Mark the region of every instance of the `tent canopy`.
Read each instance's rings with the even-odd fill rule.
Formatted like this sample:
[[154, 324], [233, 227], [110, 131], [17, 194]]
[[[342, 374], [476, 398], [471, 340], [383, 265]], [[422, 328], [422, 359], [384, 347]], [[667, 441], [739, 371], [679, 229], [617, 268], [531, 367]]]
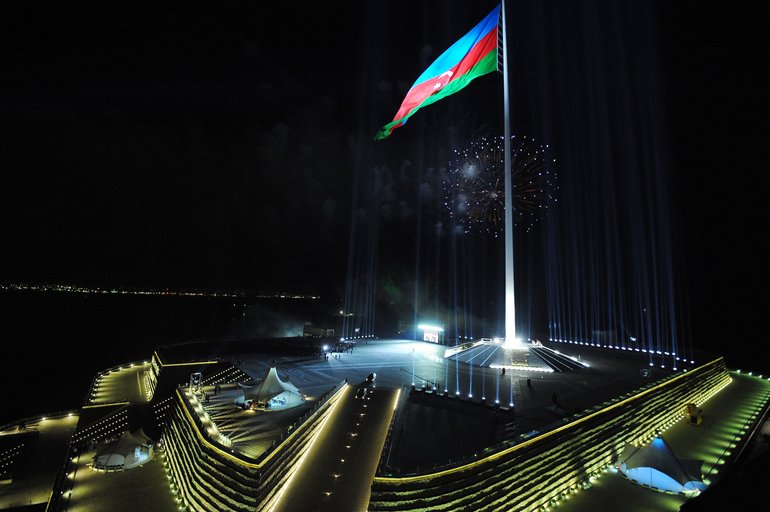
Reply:
[[120, 466], [127, 468], [142, 463], [151, 457], [151, 450], [152, 440], [144, 434], [143, 430], [139, 429], [133, 433], [129, 431], [124, 431], [118, 439], [112, 442], [99, 445], [94, 458], [94, 465], [98, 468], [114, 468]]
[[675, 492], [682, 492], [698, 490], [706, 488], [701, 479], [701, 471], [702, 461], [677, 458], [670, 447], [662, 437], [656, 437], [647, 447], [637, 447], [627, 444], [618, 463], [618, 468], [630, 479], [645, 485]]
[[264, 404], [279, 396], [290, 404], [294, 405], [303, 401], [302, 394], [296, 386], [287, 379], [286, 381], [280, 379], [278, 375], [275, 367], [271, 367], [260, 384], [253, 386], [245, 386], [239, 383], [239, 387], [243, 390], [245, 399]]

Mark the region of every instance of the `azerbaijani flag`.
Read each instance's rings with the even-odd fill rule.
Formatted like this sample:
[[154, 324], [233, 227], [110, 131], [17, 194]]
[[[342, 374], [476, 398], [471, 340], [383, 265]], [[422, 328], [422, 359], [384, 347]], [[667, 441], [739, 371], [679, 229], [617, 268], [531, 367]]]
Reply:
[[497, 70], [498, 24], [500, 5], [498, 5], [482, 21], [435, 60], [412, 85], [392, 122], [386, 125], [376, 134], [375, 139], [380, 140], [389, 137], [393, 130], [405, 124], [411, 115], [422, 108], [461, 90], [475, 78]]

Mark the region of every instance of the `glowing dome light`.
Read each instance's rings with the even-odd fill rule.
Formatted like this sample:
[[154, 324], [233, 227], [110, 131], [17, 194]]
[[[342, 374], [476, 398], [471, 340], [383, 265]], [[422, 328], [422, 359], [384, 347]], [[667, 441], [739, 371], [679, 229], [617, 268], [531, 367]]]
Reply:
[[507, 337], [502, 345], [504, 349], [515, 350], [519, 350], [526, 349], [526, 346], [522, 342], [521, 338], [517, 337], [509, 340]]

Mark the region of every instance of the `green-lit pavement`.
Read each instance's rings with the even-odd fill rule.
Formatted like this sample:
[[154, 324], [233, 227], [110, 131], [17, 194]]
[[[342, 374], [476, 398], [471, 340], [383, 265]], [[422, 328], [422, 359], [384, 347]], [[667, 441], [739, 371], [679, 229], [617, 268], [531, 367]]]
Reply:
[[[732, 383], [700, 406], [703, 421], [699, 426], [692, 425], [684, 418], [671, 425], [662, 435], [678, 458], [704, 460], [702, 469], [705, 481], [709, 483], [718, 480], [719, 473], [733, 461], [741, 441], [748, 431], [747, 427], [757, 418], [756, 414], [770, 398], [770, 383], [766, 379], [731, 371]], [[567, 512], [593, 512], [622, 510], [626, 512], [677, 511], [687, 500], [687, 496], [670, 494], [649, 489], [629, 481], [613, 468], [594, 480], [591, 487], [572, 494], [551, 509]]]

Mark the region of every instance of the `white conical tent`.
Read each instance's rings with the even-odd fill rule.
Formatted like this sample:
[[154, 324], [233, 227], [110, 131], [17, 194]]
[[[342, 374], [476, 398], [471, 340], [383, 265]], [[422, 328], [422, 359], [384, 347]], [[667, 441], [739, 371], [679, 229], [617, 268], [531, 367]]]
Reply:
[[127, 431], [123, 432], [119, 438], [112, 442], [99, 445], [93, 460], [93, 467], [97, 469], [116, 470], [129, 469], [143, 464], [152, 458], [153, 454], [152, 445], [152, 441], [144, 433], [141, 428], [133, 433]]
[[632, 481], [661, 490], [679, 493], [689, 493], [703, 490], [706, 486], [701, 479], [701, 469], [702, 461], [677, 458], [667, 443], [660, 437], [656, 437], [647, 447], [637, 447], [627, 444], [617, 465], [618, 469]]
[[239, 385], [243, 391], [245, 400], [251, 400], [255, 403], [272, 409], [293, 407], [304, 402], [304, 397], [297, 387], [289, 381], [284, 381], [279, 378], [275, 367], [271, 367], [260, 384], [253, 386], [247, 386]]

